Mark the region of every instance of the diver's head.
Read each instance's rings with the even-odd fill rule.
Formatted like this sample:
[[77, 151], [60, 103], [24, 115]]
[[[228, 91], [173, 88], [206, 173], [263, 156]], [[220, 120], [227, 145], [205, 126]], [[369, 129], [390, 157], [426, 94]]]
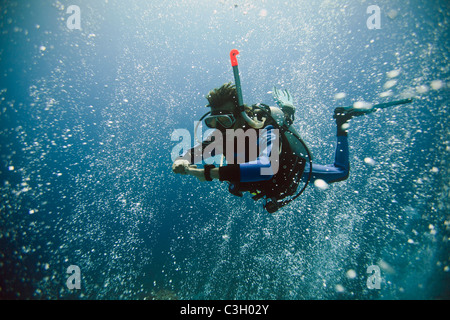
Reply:
[[209, 103], [208, 107], [211, 107], [211, 114], [205, 119], [205, 123], [208, 127], [217, 129], [221, 131], [228, 129], [244, 128], [246, 126], [246, 122], [239, 111], [239, 106], [236, 87], [232, 83], [227, 83], [218, 88], [210, 91], [206, 97]]

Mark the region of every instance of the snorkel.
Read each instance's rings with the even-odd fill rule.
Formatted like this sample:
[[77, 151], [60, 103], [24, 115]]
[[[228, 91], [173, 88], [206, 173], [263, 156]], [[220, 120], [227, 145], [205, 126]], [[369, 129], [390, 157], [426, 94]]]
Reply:
[[236, 49], [230, 50], [230, 57], [231, 63], [233, 70], [238, 101], [239, 107], [239, 111], [242, 116], [248, 124], [252, 127], [256, 129], [260, 129], [264, 126], [264, 122], [267, 118], [263, 118], [262, 121], [257, 120], [256, 118], [252, 119], [246, 114], [243, 101], [242, 92], [239, 73], [238, 66], [237, 56], [240, 52]]

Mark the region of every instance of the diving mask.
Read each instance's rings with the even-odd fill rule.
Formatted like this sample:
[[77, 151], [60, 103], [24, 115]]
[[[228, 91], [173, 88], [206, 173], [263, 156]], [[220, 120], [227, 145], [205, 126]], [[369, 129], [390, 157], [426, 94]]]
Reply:
[[235, 116], [232, 114], [222, 114], [220, 115], [211, 115], [205, 118], [205, 123], [207, 127], [212, 128], [218, 128], [218, 126], [220, 126], [226, 129], [230, 128], [235, 124], [236, 120]]

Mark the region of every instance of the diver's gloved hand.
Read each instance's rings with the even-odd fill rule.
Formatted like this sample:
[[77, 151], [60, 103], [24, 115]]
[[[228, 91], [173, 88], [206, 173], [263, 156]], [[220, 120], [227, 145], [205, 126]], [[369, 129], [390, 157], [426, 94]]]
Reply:
[[173, 172], [177, 174], [187, 174], [190, 165], [189, 161], [188, 161], [184, 159], [178, 159], [174, 161], [172, 168]]
[[292, 123], [294, 120], [295, 109], [292, 97], [288, 90], [279, 90], [275, 87], [273, 87], [273, 89], [272, 94], [275, 101], [282, 110], [286, 115], [286, 120], [288, 120], [287, 123]]
[[281, 108], [285, 107], [289, 107], [295, 109], [294, 107], [293, 100], [288, 90], [280, 90], [275, 87], [273, 87], [273, 89], [272, 94], [275, 101], [279, 106]]
[[172, 168], [173, 172], [177, 174], [187, 175], [191, 175], [197, 178], [201, 181], [206, 181], [204, 170], [205, 169], [199, 169], [198, 170], [197, 165], [193, 165], [188, 161], [184, 159], [179, 159], [174, 161]]

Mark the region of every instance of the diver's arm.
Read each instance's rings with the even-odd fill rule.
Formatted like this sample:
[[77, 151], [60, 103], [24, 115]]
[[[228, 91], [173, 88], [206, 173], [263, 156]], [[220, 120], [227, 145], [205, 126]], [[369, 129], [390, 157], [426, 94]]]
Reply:
[[[274, 142], [278, 139], [278, 134], [275, 133], [272, 126], [267, 126], [265, 134], [261, 135], [258, 144], [261, 147], [265, 147], [261, 150], [257, 159], [253, 161], [239, 164], [233, 164], [211, 169], [210, 174], [211, 178], [222, 181], [241, 182], [253, 182], [270, 180], [276, 172], [272, 171], [278, 167], [272, 167], [271, 159], [272, 147], [280, 145]], [[200, 169], [196, 166], [186, 162], [181, 174], [191, 175], [197, 178], [201, 181], [206, 181], [204, 173], [204, 169]], [[277, 150], [273, 152], [279, 152]]]
[[191, 166], [186, 169], [186, 174], [193, 176], [197, 178], [201, 181], [206, 181], [206, 179], [204, 173], [204, 169], [199, 169], [195, 166]]
[[[312, 181], [319, 179], [323, 180], [328, 184], [345, 180], [348, 178], [350, 169], [349, 152], [348, 139], [346, 135], [344, 136], [337, 136], [337, 142], [335, 154], [335, 160], [333, 164], [324, 165], [316, 164], [312, 164]], [[307, 163], [304, 171], [303, 178], [307, 180], [310, 170], [309, 163]]]
[[[201, 181], [207, 181], [205, 177], [205, 170], [203, 169], [199, 169], [195, 166], [190, 166], [186, 169], [185, 173], [186, 172], [185, 174], [191, 175], [197, 178]], [[212, 168], [210, 171], [210, 176], [213, 180], [215, 179], [219, 180], [219, 168]]]

